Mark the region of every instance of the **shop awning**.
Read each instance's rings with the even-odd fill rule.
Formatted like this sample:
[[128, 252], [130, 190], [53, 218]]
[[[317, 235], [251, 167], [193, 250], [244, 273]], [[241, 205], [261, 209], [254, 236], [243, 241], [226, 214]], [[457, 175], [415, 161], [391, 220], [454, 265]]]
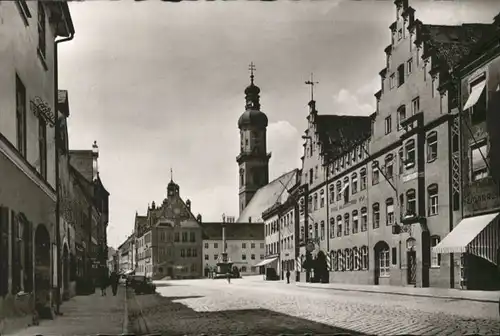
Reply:
[[463, 112], [464, 111], [474, 106], [478, 101], [484, 89], [486, 84], [486, 80], [485, 80], [473, 86], [471, 92], [467, 101], [463, 108]]
[[277, 260], [277, 257], [273, 258], [272, 258], [264, 260], [254, 266], [257, 267], [264, 266], [268, 264], [272, 263], [272, 262]]
[[468, 246], [499, 214], [500, 212], [491, 214], [466, 218], [461, 221], [438, 245], [433, 248], [433, 252], [438, 253], [463, 253], [467, 252]]

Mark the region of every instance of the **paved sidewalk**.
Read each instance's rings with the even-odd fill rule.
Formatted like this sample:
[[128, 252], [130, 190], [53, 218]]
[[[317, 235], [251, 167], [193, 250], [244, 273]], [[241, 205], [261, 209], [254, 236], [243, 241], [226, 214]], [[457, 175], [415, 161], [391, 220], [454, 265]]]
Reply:
[[41, 320], [40, 325], [27, 328], [7, 335], [28, 336], [40, 335], [47, 336], [70, 336], [108, 334], [115, 335], [120, 335], [125, 331], [127, 322], [125, 302], [125, 288], [120, 286], [116, 297], [112, 295], [110, 287], [108, 289], [107, 296], [100, 296], [100, 290], [96, 290], [96, 293], [88, 296], [77, 296], [64, 303], [61, 307], [62, 316], [58, 316], [53, 320]]
[[[500, 296], [500, 291], [488, 291], [466, 290], [443, 288], [425, 288], [407, 287], [393, 286], [371, 285], [358, 285], [352, 284], [330, 283], [325, 284], [319, 283], [308, 283], [291, 281], [291, 285], [295, 284], [298, 287], [313, 288], [317, 288], [342, 291], [350, 291], [374, 293], [411, 296], [428, 297], [474, 301], [483, 302], [499, 302]], [[262, 275], [256, 276], [248, 276], [241, 279], [250, 282], [261, 282], [269, 284], [286, 284], [286, 280], [272, 281], [264, 281]]]

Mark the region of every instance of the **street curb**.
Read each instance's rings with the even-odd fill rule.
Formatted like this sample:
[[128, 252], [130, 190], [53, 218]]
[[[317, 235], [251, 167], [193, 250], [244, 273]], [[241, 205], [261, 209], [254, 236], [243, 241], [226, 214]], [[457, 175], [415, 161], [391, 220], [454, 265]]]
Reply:
[[389, 295], [409, 296], [414, 297], [421, 297], [441, 299], [450, 300], [471, 301], [475, 302], [496, 303], [500, 302], [498, 300], [490, 299], [460, 298], [449, 296], [439, 296], [427, 294], [412, 294], [408, 293], [388, 292], [384, 292], [371, 290], [357, 289], [335, 288], [310, 286], [297, 283], [296, 286], [303, 288], [310, 288], [326, 290], [330, 290], [352, 292], [362, 292]]
[[125, 290], [124, 315], [122, 331], [122, 336], [131, 335], [129, 331], [129, 327], [128, 306], [128, 292], [126, 287], [123, 289]]

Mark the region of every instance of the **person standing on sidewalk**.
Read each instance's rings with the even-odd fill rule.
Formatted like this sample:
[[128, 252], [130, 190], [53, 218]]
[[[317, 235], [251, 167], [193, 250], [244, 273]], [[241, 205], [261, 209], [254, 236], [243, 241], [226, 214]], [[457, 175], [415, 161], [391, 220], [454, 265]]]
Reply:
[[111, 274], [110, 279], [110, 281], [112, 289], [113, 296], [116, 296], [118, 287], [119, 279], [119, 278], [116, 272], [114, 270]]
[[291, 271], [287, 270], [286, 275], [287, 280], [287, 284], [291, 283], [290, 282], [290, 272]]
[[106, 289], [108, 285], [108, 279], [109, 281], [107, 274], [107, 269], [102, 268], [101, 271], [100, 282], [101, 296], [106, 296]]
[[231, 282], [231, 273], [229, 270], [227, 273], [227, 280], [230, 285]]

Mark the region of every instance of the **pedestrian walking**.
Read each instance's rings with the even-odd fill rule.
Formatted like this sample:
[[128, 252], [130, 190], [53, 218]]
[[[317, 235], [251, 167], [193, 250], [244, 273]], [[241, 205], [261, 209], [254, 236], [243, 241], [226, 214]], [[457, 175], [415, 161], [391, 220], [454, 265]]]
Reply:
[[230, 285], [231, 282], [231, 274], [228, 270], [227, 275], [227, 280]]
[[290, 282], [290, 272], [291, 271], [287, 270], [286, 275], [287, 280], [287, 284], [291, 283]]
[[110, 284], [111, 282], [113, 296], [116, 296], [118, 288], [119, 281], [119, 277], [117, 273], [114, 270], [111, 274], [110, 279]]

